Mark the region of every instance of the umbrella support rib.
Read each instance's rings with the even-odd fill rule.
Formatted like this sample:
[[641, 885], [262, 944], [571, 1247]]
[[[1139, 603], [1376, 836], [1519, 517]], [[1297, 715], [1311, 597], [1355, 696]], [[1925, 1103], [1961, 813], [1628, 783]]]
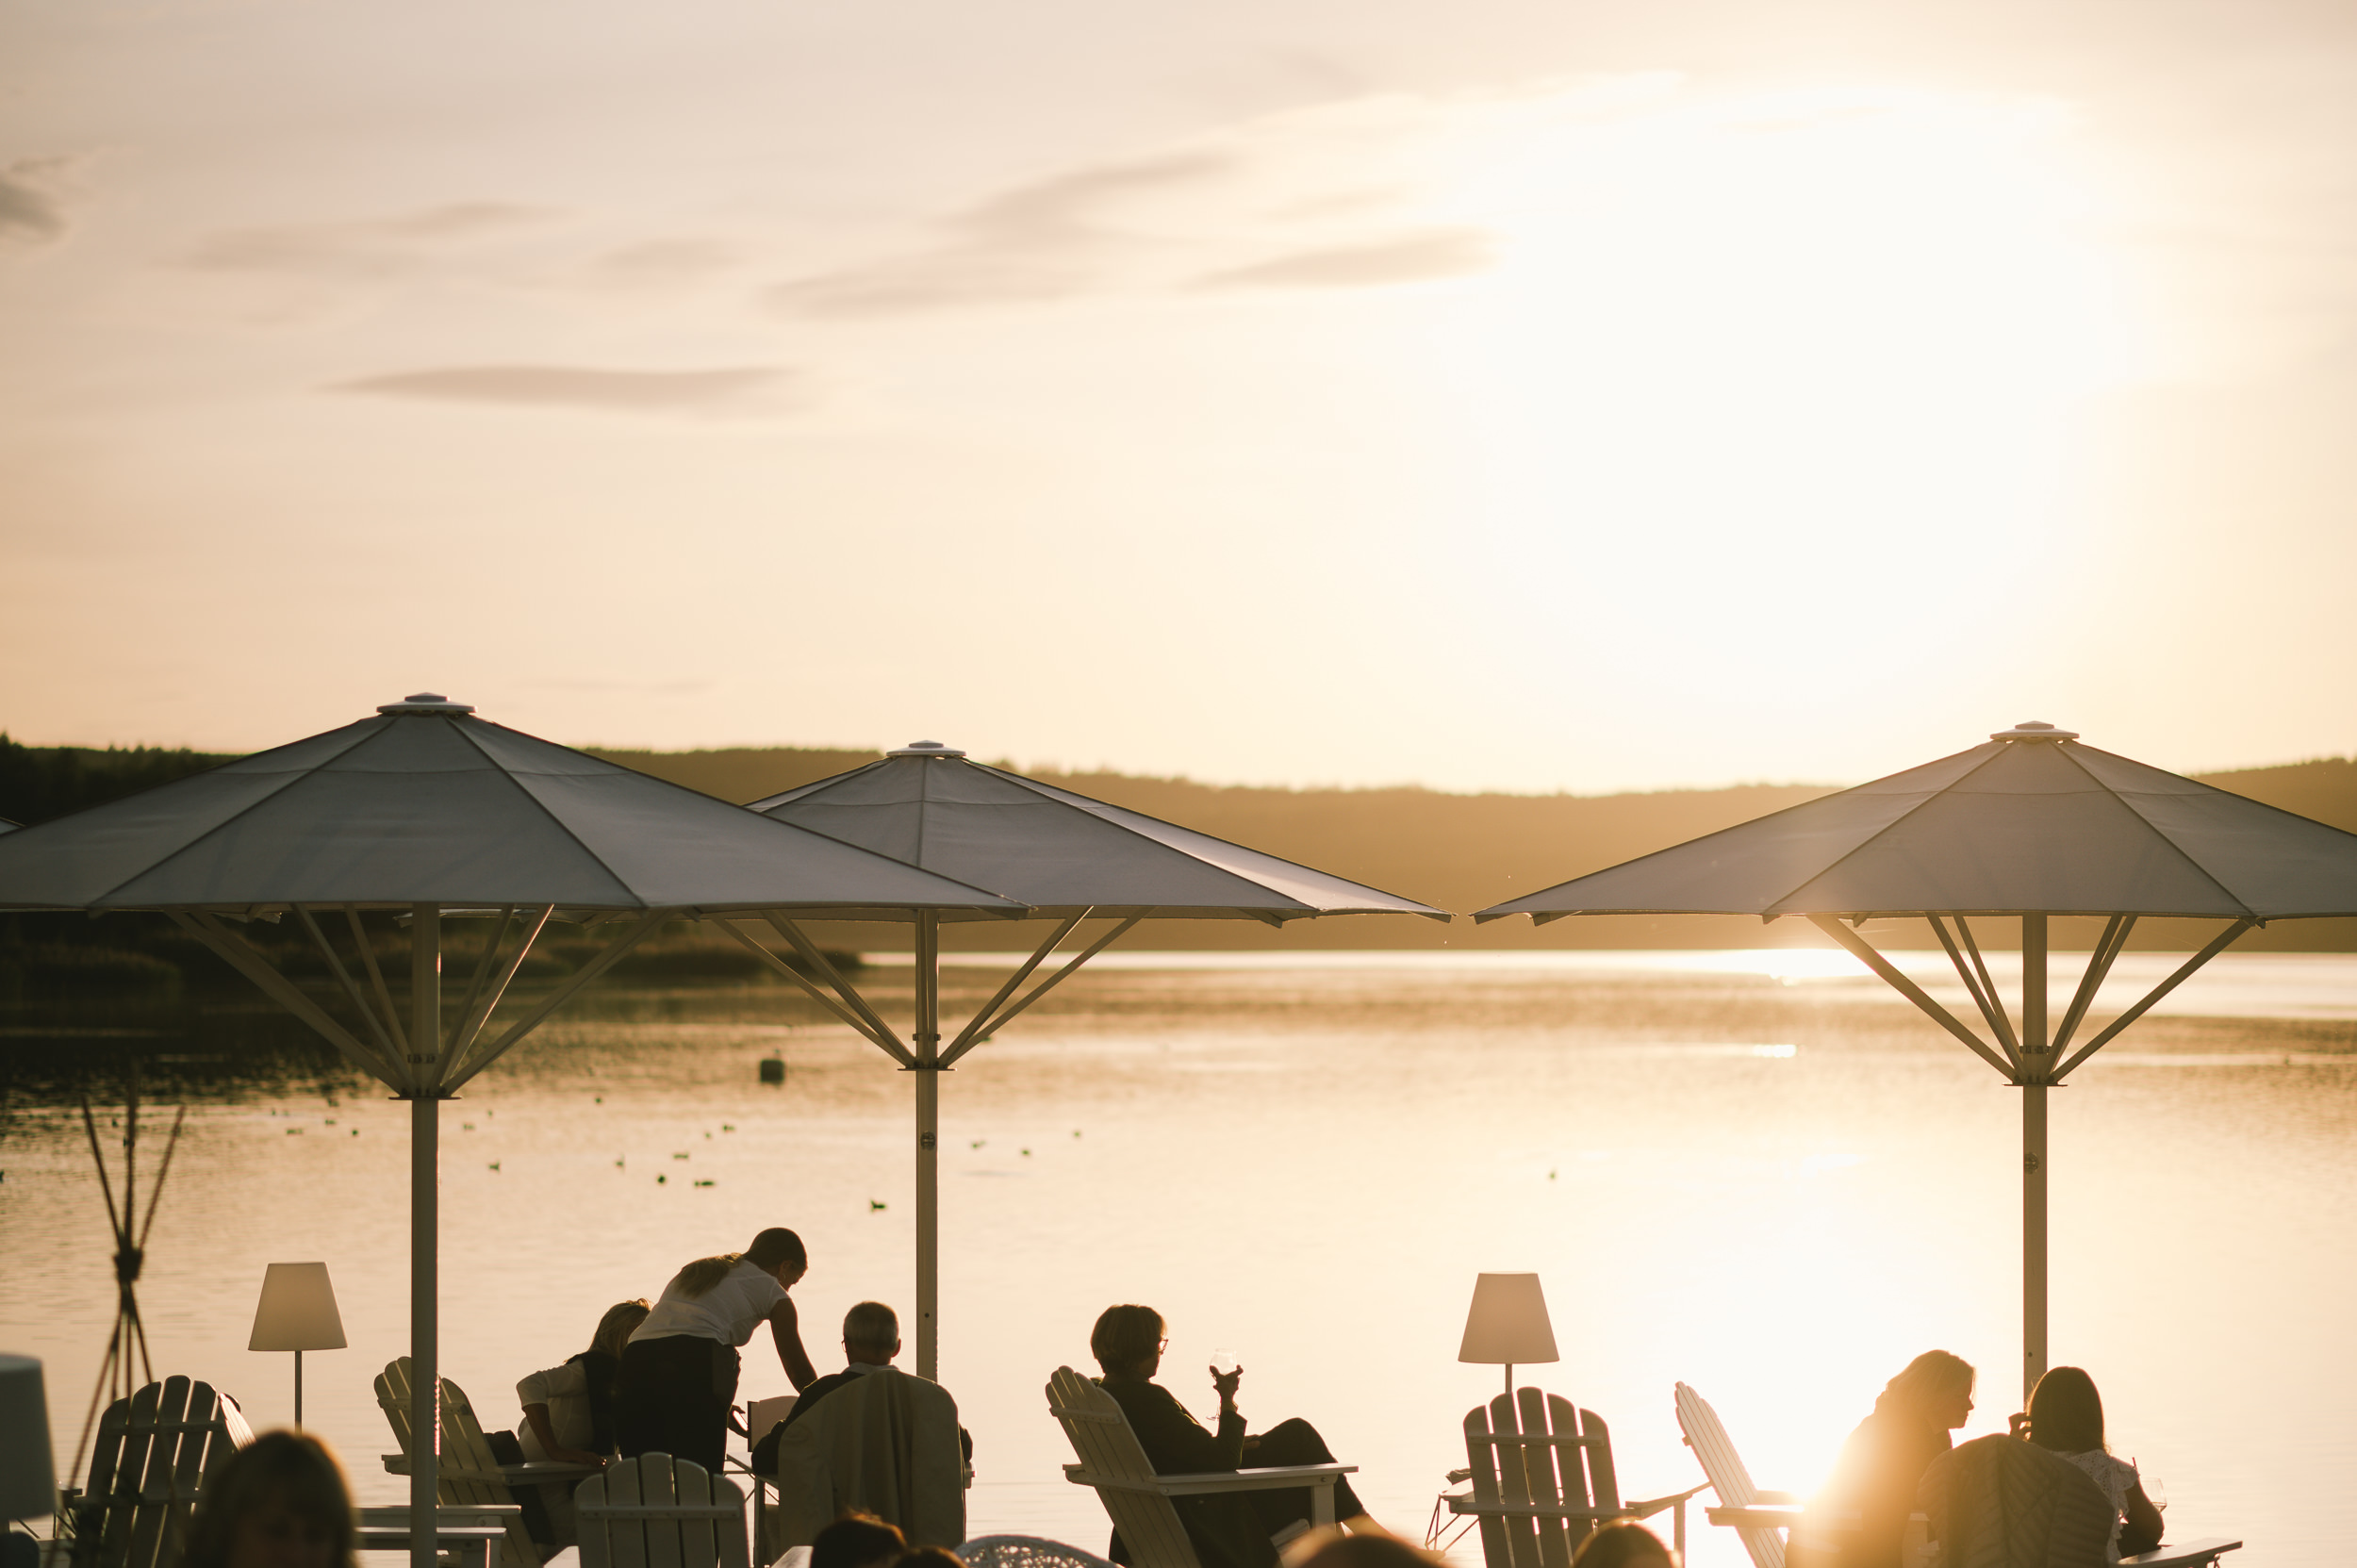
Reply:
[[1987, 979], [1985, 967], [1963, 916], [1956, 916], [1958, 931], [1971, 950], [1970, 966], [1938, 914], [1927, 914], [1926, 919], [1940, 941], [1957, 973], [2018, 1076], [2020, 1065], [2019, 1052], [2011, 1025]]
[[896, 1038], [887, 1034], [880, 1036], [865, 1018], [854, 1013], [796, 968], [772, 952], [733, 920], [719, 920], [722, 929], [784, 978], [797, 985], [850, 1029], [882, 1048], [904, 1067], [915, 1065]]
[[357, 906], [347, 904], [342, 907], [355, 946], [371, 982], [384, 1018], [394, 1041], [394, 1053], [396, 1060], [406, 1054], [406, 1037], [400, 1015], [369, 940]]
[[2054, 1034], [2052, 1048], [2057, 1054], [2067, 1048], [2133, 930], [2137, 916], [2131, 915], [2113, 915], [2088, 961], [2068, 1011]]
[[1805, 916], [1867, 965], [1877, 975], [2011, 1081], [2016, 1072], [2006, 1061], [1869, 944], [1847, 928], [1834, 916], [1812, 914]]
[[[478, 967], [477, 980], [452, 1037], [451, 1054], [458, 1083], [470, 1080], [480, 1068], [470, 1053], [553, 913], [554, 905], [541, 905], [521, 936], [520, 943], [490, 985], [486, 995], [477, 996], [483, 985], [484, 967]], [[486, 966], [512, 912], [503, 911], [501, 925], [483, 963]]]
[[326, 963], [330, 972], [387, 1058], [397, 1061], [401, 1053], [394, 1044], [385, 1023], [369, 1006], [357, 983], [339, 956], [335, 951], [307, 906], [296, 905], [293, 911]]
[[629, 952], [660, 925], [666, 915], [662, 910], [646, 913], [636, 925], [608, 945], [598, 956], [560, 985], [528, 1014], [503, 1031], [490, 1047], [471, 1057], [462, 1073], [445, 1074], [441, 1081], [446, 1090], [454, 1090], [484, 1069]]
[[2246, 917], [2231, 926], [2126, 1012], [2121, 1014], [2050, 1075], [2058, 1082], [2239, 936], [2258, 923], [2255, 918]]
[[896, 1032], [885, 1023], [855, 987], [851, 986], [795, 921], [770, 911], [764, 916], [822, 977], [847, 1006], [865, 1020], [867, 1027], [862, 1031], [905, 1066], [915, 1066], [915, 1061], [898, 1042]]
[[190, 916], [172, 911], [169, 917], [320, 1034], [371, 1076], [398, 1088], [408, 1076], [397, 1070], [397, 1065], [382, 1059], [280, 974], [261, 955], [236, 934], [219, 926], [217, 918], [208, 915]]
[[[501, 907], [497, 922], [476, 963], [472, 979], [459, 1011], [461, 1020], [470, 1017], [488, 977], [497, 964], [499, 950], [504, 940], [509, 923], [515, 913], [516, 905], [511, 904]], [[470, 1033], [463, 1025], [453, 1038], [453, 1048], [463, 1048]]]
[[1017, 1001], [991, 1018], [979, 1030], [969, 1029], [972, 1038], [960, 1037], [965, 1042], [944, 1058], [944, 1065], [949, 1065], [974, 1047], [982, 1036], [1003, 1027], [1078, 970], [1088, 961], [1135, 926], [1145, 916], [1133, 916], [1124, 919], [1104, 935], [1076, 955]]
[[1086, 909], [1062, 922], [1035, 949], [1029, 959], [1015, 968], [995, 995], [978, 1011], [952, 1041], [943, 1058], [945, 1063], [954, 1062], [979, 1035], [987, 1032], [984, 1026], [1028, 977], [1052, 953], [1054, 949], [1091, 912]]

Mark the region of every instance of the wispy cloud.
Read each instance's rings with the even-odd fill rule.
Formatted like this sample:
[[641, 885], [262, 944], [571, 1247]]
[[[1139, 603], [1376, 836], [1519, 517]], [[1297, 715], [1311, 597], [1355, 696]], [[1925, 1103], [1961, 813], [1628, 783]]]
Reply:
[[56, 188], [57, 179], [70, 165], [69, 159], [52, 157], [17, 160], [0, 168], [0, 243], [41, 244], [61, 239], [69, 224]]
[[242, 228], [219, 232], [199, 242], [183, 259], [188, 266], [206, 271], [274, 272], [334, 277], [385, 277], [414, 271], [442, 248], [509, 236], [542, 224], [559, 215], [554, 209], [512, 203], [452, 203], [382, 218]]
[[940, 243], [907, 254], [788, 282], [768, 290], [768, 303], [786, 311], [826, 316], [884, 315], [1060, 297], [1091, 290], [1104, 282], [1110, 261], [1138, 238], [1115, 223], [1125, 208], [1146, 199], [1203, 188], [1239, 173], [1238, 159], [1223, 152], [1193, 152], [1085, 168], [1014, 188], [948, 219]]
[[327, 390], [457, 403], [569, 408], [610, 412], [710, 413], [768, 406], [791, 376], [776, 367], [734, 367], [684, 371], [631, 371], [541, 365], [483, 365], [442, 368], [366, 377], [331, 385]]
[[1491, 237], [1475, 229], [1426, 233], [1371, 242], [1304, 250], [1206, 274], [1195, 281], [1194, 288], [1208, 289], [1260, 288], [1360, 288], [1391, 286], [1459, 276], [1486, 269], [1494, 259]]

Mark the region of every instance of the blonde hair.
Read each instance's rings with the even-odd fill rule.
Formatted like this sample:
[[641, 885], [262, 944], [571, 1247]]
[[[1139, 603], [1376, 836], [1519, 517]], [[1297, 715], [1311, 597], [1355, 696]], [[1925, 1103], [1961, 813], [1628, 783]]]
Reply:
[[1930, 1421], [1935, 1404], [1947, 1397], [1971, 1392], [1976, 1376], [1973, 1366], [1945, 1350], [1930, 1350], [1915, 1358], [1902, 1372], [1891, 1379], [1874, 1405], [1876, 1415], [1902, 1412], [1915, 1419]]
[[601, 1317], [589, 1347], [590, 1351], [618, 1358], [628, 1338], [651, 1314], [650, 1303], [641, 1298], [620, 1302], [608, 1309]]
[[675, 1292], [690, 1299], [700, 1298], [707, 1294], [733, 1271], [744, 1255], [736, 1251], [699, 1259], [683, 1267], [667, 1287], [667, 1295]]

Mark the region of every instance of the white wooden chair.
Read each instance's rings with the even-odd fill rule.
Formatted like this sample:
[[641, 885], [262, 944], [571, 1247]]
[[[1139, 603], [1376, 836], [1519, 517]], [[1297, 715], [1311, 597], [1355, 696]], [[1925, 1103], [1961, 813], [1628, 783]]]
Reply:
[[1797, 1513], [1802, 1499], [1789, 1493], [1764, 1491], [1755, 1485], [1711, 1405], [1688, 1384], [1674, 1384], [1675, 1414], [1685, 1441], [1693, 1451], [1718, 1499], [1719, 1507], [1706, 1510], [1712, 1523], [1733, 1526], [1756, 1568], [1786, 1568], [1786, 1542], [1776, 1529], [1797, 1522], [1785, 1513]]
[[[439, 1402], [441, 1438], [437, 1465], [437, 1495], [439, 1506], [518, 1505], [515, 1488], [541, 1480], [575, 1478], [591, 1473], [586, 1467], [552, 1463], [503, 1465], [494, 1453], [466, 1395], [453, 1382], [442, 1378]], [[374, 1381], [375, 1393], [402, 1451], [399, 1456], [386, 1456], [385, 1468], [391, 1474], [408, 1475], [415, 1448], [411, 1421], [412, 1362], [405, 1356], [392, 1361]], [[536, 1568], [557, 1550], [535, 1543], [519, 1513], [506, 1516], [509, 1533], [499, 1554], [500, 1568]]]
[[733, 1482], [688, 1461], [658, 1452], [613, 1462], [603, 1474], [583, 1482], [573, 1493], [582, 1568], [750, 1568], [744, 1494]]
[[1314, 1527], [1334, 1524], [1333, 1487], [1342, 1476], [1356, 1472], [1358, 1466], [1337, 1463], [1284, 1467], [1262, 1467], [1188, 1475], [1156, 1475], [1118, 1403], [1103, 1389], [1069, 1367], [1059, 1367], [1047, 1388], [1047, 1401], [1081, 1462], [1063, 1467], [1069, 1482], [1093, 1487], [1137, 1568], [1202, 1568], [1171, 1499], [1175, 1497], [1287, 1488], [1311, 1490]]
[[1624, 1503], [1619, 1495], [1607, 1428], [1601, 1418], [1556, 1395], [1525, 1386], [1512, 1403], [1503, 1395], [1468, 1412], [1464, 1422], [1470, 1475], [1467, 1491], [1443, 1497], [1450, 1512], [1477, 1519], [1487, 1568], [1568, 1568], [1572, 1553], [1590, 1532], [1602, 1524], [1643, 1519], [1674, 1509], [1674, 1544], [1682, 1558], [1686, 1542], [1685, 1503], [1705, 1487], [1665, 1496]]
[[202, 1485], [255, 1436], [236, 1401], [201, 1381], [175, 1375], [111, 1403], [100, 1418], [86, 1489], [61, 1493], [57, 1535], [70, 1538], [73, 1568], [155, 1568], [176, 1561], [184, 1548], [190, 1513]]

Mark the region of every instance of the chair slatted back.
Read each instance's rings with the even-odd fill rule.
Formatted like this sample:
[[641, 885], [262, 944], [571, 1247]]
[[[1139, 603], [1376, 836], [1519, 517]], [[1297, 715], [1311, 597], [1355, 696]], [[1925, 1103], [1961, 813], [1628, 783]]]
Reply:
[[[513, 1505], [515, 1497], [500, 1473], [500, 1465], [463, 1391], [446, 1378], [440, 1380], [438, 1412], [441, 1431], [438, 1448], [437, 1497], [440, 1506]], [[374, 1382], [376, 1395], [404, 1454], [415, 1464], [417, 1453], [410, 1416], [414, 1369], [411, 1358], [401, 1357], [390, 1362]], [[537, 1568], [544, 1558], [519, 1516], [510, 1516], [500, 1554], [501, 1568]]]
[[[1155, 1473], [1125, 1414], [1111, 1394], [1069, 1367], [1059, 1367], [1046, 1389], [1048, 1402], [1081, 1464], [1092, 1474], [1117, 1479], [1150, 1479]], [[1170, 1499], [1156, 1493], [1102, 1487], [1096, 1493], [1136, 1568], [1201, 1568], [1195, 1552]]]
[[655, 1452], [612, 1462], [602, 1475], [587, 1478], [574, 1493], [582, 1568], [750, 1568], [743, 1492], [725, 1476], [715, 1476], [692, 1461]]
[[76, 1568], [155, 1568], [177, 1560], [184, 1546], [190, 1510], [205, 1482], [255, 1436], [236, 1402], [203, 1382], [176, 1375], [112, 1403], [101, 1416], [86, 1492], [74, 1505], [75, 1539], [72, 1560]]
[[[1607, 1426], [1598, 1415], [1535, 1388], [1524, 1387], [1510, 1403], [1504, 1394], [1468, 1412], [1464, 1422], [1472, 1494], [1477, 1501], [1516, 1507], [1618, 1509], [1620, 1504]], [[1568, 1568], [1573, 1551], [1593, 1527], [1592, 1521], [1551, 1519], [1529, 1514], [1480, 1514], [1479, 1525], [1487, 1568]]]
[[[1746, 1507], [1757, 1499], [1758, 1490], [1711, 1405], [1689, 1386], [1680, 1382], [1673, 1388], [1676, 1415], [1684, 1439], [1693, 1450], [1722, 1506]], [[1786, 1568], [1786, 1545], [1781, 1536], [1772, 1528], [1739, 1527], [1738, 1533], [1756, 1568]]]

